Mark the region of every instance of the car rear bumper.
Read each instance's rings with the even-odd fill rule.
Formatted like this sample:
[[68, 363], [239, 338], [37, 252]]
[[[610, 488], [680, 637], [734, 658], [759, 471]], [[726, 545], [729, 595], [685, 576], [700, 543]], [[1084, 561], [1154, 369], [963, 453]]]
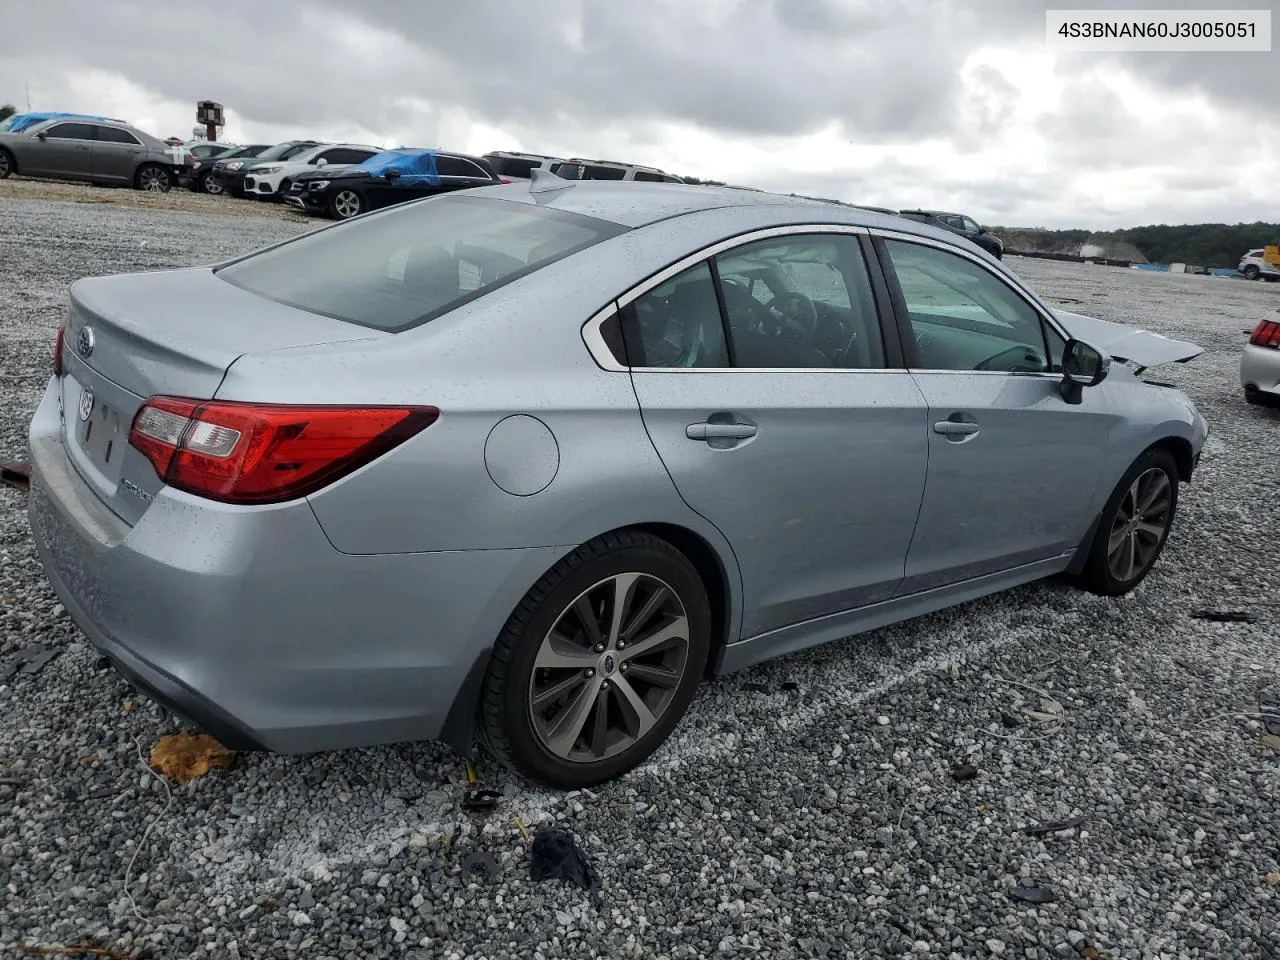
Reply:
[[1247, 394], [1266, 394], [1280, 398], [1280, 349], [1246, 344], [1241, 357], [1240, 368], [1240, 381]]
[[[53, 380], [30, 424], [30, 517], [37, 551], [54, 590], [90, 641], [147, 694], [232, 746], [295, 753], [447, 736], [455, 726], [455, 702], [522, 595], [567, 549], [546, 548], [365, 555], [342, 554], [329, 543], [306, 500], [277, 506], [244, 508], [215, 503], [164, 488], [132, 528], [114, 515], [83, 482], [65, 454]], [[466, 721], [474, 715], [474, 703], [463, 703]]]

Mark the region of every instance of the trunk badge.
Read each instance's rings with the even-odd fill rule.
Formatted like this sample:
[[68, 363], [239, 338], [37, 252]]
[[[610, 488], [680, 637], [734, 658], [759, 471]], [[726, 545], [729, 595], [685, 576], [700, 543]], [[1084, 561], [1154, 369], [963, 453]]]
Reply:
[[80, 421], [87, 421], [92, 413], [95, 399], [92, 391], [87, 388], [82, 388], [79, 400], [78, 412]]
[[95, 345], [95, 337], [91, 327], [86, 326], [81, 329], [77, 339], [77, 352], [84, 358], [88, 358], [93, 352]]

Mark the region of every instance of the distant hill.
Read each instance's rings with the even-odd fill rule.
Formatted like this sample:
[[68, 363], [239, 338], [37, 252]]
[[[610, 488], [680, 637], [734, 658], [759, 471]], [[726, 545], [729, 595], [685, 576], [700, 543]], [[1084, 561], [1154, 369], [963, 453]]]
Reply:
[[1249, 224], [1151, 225], [1104, 232], [1081, 230], [1050, 230], [1042, 228], [990, 227], [991, 232], [1000, 236], [1010, 252], [1039, 253], [1056, 253], [1126, 259], [1136, 262], [1168, 263], [1181, 262], [1209, 267], [1235, 267], [1243, 253], [1250, 249], [1280, 243], [1280, 224], [1258, 222]]

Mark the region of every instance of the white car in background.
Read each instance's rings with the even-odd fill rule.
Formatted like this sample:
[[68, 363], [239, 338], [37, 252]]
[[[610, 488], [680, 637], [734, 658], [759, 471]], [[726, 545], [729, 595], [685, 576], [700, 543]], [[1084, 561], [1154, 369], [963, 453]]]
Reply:
[[1262, 247], [1248, 251], [1243, 255], [1237, 269], [1244, 277], [1250, 280], [1266, 279], [1272, 281], [1280, 280], [1280, 266], [1266, 261], [1264, 257], [1265, 251]]
[[342, 166], [358, 164], [381, 152], [379, 147], [356, 144], [321, 144], [302, 151], [286, 160], [246, 165], [243, 183], [243, 195], [277, 199], [287, 193], [293, 176], [311, 171], [320, 166]]

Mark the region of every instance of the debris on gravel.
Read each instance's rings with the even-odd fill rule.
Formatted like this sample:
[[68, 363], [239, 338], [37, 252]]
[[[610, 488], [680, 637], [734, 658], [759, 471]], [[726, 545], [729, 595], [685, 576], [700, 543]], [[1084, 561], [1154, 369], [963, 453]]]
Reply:
[[[1245, 405], [1236, 379], [1241, 331], [1276, 306], [1274, 286], [1013, 258], [1008, 264], [1046, 295], [1080, 300], [1080, 311], [1202, 343], [1205, 356], [1153, 372], [1189, 393], [1213, 429], [1161, 562], [1133, 595], [1107, 600], [1049, 581], [785, 658], [705, 686], [671, 739], [640, 769], [605, 787], [562, 794], [531, 788], [480, 758], [483, 786], [502, 792], [502, 816], [477, 817], [460, 809], [467, 781], [461, 759], [439, 744], [402, 745], [301, 757], [241, 753], [234, 769], [171, 786], [148, 769], [138, 748], [182, 727], [101, 663], [50, 591], [31, 546], [22, 494], [0, 487], [0, 662], [35, 642], [64, 651], [38, 672], [0, 681], [0, 949], [92, 942], [125, 956], [213, 958], [378, 956], [483, 958], [532, 957], [952, 957], [1261, 958], [1280, 952], [1280, 822], [1280, 756], [1260, 747], [1259, 691], [1280, 689], [1280, 488], [1274, 466], [1280, 412]], [[7, 184], [0, 195], [0, 461], [22, 457], [27, 422], [47, 380], [53, 332], [66, 311], [66, 286], [79, 276], [210, 263], [307, 230], [286, 218], [234, 217], [23, 199]], [[531, 838], [550, 828], [570, 833], [607, 897], [598, 909], [586, 889], [531, 878]], [[1035, 737], [999, 736], [1011, 696], [1004, 677], [1053, 693], [1065, 714]], [[1083, 812], [1091, 819], [1070, 831], [1029, 837], [1021, 827]], [[1214, 622], [1190, 617], [1197, 609], [1249, 610], [1255, 621]], [[983, 772], [963, 785], [946, 776], [954, 762]], [[1026, 903], [1014, 890], [1049, 888], [1056, 900]], [[493, 859], [493, 875], [474, 873], [477, 853]]]
[[313, 219], [287, 204], [227, 196], [216, 196], [196, 192], [182, 186], [176, 186], [166, 193], [151, 192], [121, 187], [102, 187], [90, 183], [31, 179], [15, 176], [0, 181], [0, 200], [56, 201], [160, 211], [274, 219], [300, 223], [315, 223]]

